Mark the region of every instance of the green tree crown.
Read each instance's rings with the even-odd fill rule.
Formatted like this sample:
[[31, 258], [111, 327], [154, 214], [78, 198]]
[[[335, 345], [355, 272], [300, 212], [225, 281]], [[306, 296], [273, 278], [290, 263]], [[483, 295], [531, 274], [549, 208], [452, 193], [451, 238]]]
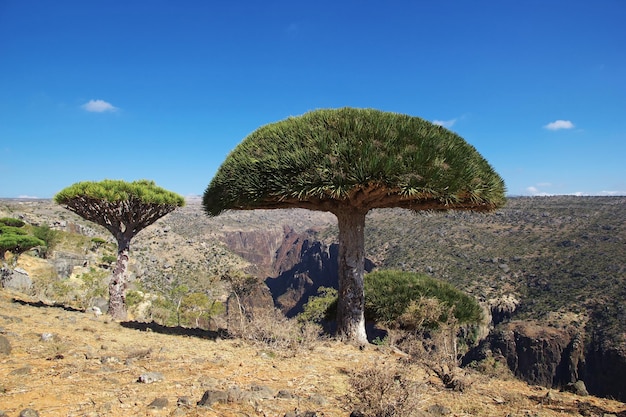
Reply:
[[139, 200], [144, 204], [184, 206], [185, 202], [183, 197], [177, 194], [157, 186], [154, 181], [146, 180], [140, 180], [132, 182], [128, 182], [121, 180], [114, 180], [106, 179], [99, 182], [92, 182], [88, 181], [76, 183], [62, 190], [54, 196], [54, 201], [58, 204], [65, 204], [78, 196], [105, 201], [113, 203], [135, 199]]
[[458, 209], [491, 210], [504, 204], [505, 185], [501, 178], [475, 148], [455, 133], [417, 117], [370, 109], [343, 108], [318, 110], [261, 127], [248, 136], [229, 154], [205, 192], [203, 203], [208, 214], [215, 215], [227, 209], [302, 207], [311, 209], [333, 211], [330, 201], [370, 208], [399, 207], [414, 209]]

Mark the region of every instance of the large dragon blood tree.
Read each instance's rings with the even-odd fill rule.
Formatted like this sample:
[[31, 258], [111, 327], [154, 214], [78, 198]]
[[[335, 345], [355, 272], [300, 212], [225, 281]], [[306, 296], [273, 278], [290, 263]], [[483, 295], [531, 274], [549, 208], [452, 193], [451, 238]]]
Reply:
[[62, 190], [54, 196], [54, 201], [84, 218], [106, 228], [114, 237], [117, 241], [118, 249], [117, 261], [109, 285], [109, 305], [108, 314], [117, 319], [126, 319], [125, 291], [127, 284], [127, 271], [129, 259], [130, 242], [136, 234], [162, 217], [185, 204], [184, 197], [159, 187], [153, 181], [143, 180], [131, 182], [107, 179], [99, 182], [78, 182]]
[[332, 212], [337, 217], [339, 233], [339, 298], [337, 316], [337, 334], [348, 341], [360, 344], [366, 343], [364, 312], [364, 228], [366, 215], [370, 209], [398, 207], [414, 210], [464, 210], [491, 211], [505, 204], [505, 185], [501, 178], [475, 148], [455, 133], [417, 117], [371, 109], [340, 108], [318, 110], [263, 126], [249, 135], [228, 155], [204, 193], [203, 206], [208, 215], [215, 216], [226, 210], [302, 208]]

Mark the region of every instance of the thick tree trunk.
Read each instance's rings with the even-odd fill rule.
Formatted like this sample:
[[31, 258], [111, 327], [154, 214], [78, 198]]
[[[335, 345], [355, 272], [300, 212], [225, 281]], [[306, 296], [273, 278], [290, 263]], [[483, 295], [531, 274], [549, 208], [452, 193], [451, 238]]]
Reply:
[[368, 343], [365, 330], [364, 309], [364, 263], [365, 257], [364, 250], [364, 230], [366, 213], [355, 210], [335, 213], [338, 219], [339, 239], [339, 295], [337, 315], [337, 336], [353, 343], [363, 345]]
[[127, 316], [125, 301], [125, 294], [127, 283], [126, 275], [129, 261], [129, 251], [130, 239], [123, 236], [118, 238], [118, 254], [116, 263], [109, 286], [109, 313], [114, 319], [121, 320], [125, 320]]

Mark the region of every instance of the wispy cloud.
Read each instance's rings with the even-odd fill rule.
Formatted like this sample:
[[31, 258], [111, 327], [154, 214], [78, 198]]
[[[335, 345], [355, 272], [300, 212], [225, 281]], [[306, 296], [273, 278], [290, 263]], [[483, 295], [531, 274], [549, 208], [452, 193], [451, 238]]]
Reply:
[[530, 186], [526, 188], [526, 191], [529, 195], [534, 196], [548, 196], [552, 195], [552, 194], [542, 191], [538, 188], [534, 186]]
[[22, 195], [20, 195], [16, 198], [23, 199], [38, 199], [38, 197], [36, 196]]
[[549, 123], [543, 127], [546, 129], [551, 130], [571, 129], [575, 127], [574, 125], [571, 121], [567, 120], [556, 120], [556, 121]]
[[113, 112], [118, 110], [118, 108], [114, 106], [110, 103], [103, 100], [91, 100], [81, 106], [85, 110], [89, 112], [95, 112], [99, 113], [106, 112]]
[[433, 120], [432, 122], [433, 124], [447, 128], [451, 128], [457, 121], [457, 120], [455, 117], [454, 119], [446, 120]]
[[599, 195], [606, 196], [626, 196], [626, 191], [601, 191], [599, 194]]

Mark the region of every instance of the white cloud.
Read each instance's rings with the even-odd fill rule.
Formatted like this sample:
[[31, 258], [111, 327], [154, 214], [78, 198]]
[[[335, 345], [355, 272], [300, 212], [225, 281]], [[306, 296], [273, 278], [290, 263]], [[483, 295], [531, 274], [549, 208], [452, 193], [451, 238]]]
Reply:
[[529, 195], [534, 196], [550, 196], [553, 194], [542, 191], [538, 188], [534, 186], [530, 186], [526, 188], [526, 191]]
[[556, 120], [556, 121], [549, 123], [543, 127], [546, 129], [551, 130], [571, 129], [575, 127], [574, 125], [571, 121], [567, 120]]
[[601, 191], [599, 194], [599, 195], [604, 196], [626, 196], [626, 191]]
[[454, 119], [448, 120], [433, 120], [433, 124], [447, 128], [449, 128], [453, 126], [456, 122], [457, 120], [455, 117]]
[[80, 107], [89, 112], [95, 112], [99, 113], [104, 112], [113, 112], [119, 110], [115, 106], [103, 100], [91, 100]]
[[21, 199], [38, 199], [38, 197], [36, 196], [22, 195], [20, 195], [16, 198]]

